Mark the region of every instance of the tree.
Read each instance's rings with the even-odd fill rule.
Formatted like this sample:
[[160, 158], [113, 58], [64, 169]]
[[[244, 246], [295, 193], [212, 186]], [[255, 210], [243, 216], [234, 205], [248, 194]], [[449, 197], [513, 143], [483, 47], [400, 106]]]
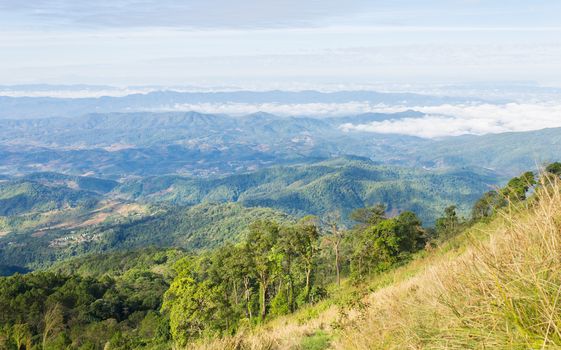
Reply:
[[305, 301], [309, 303], [309, 299], [311, 290], [311, 278], [315, 263], [316, 254], [318, 249], [319, 231], [316, 221], [316, 217], [308, 216], [302, 219], [298, 224], [298, 232], [296, 244], [296, 250], [301, 258], [304, 262], [306, 279], [305, 282]]
[[545, 169], [545, 171], [549, 173], [557, 176], [561, 176], [561, 162], [556, 162], [549, 164]]
[[475, 221], [490, 217], [500, 208], [506, 206], [506, 201], [504, 197], [500, 195], [497, 191], [489, 191], [484, 194], [474, 205], [472, 209], [472, 220], [476, 220]]
[[444, 216], [437, 219], [435, 225], [436, 233], [439, 238], [443, 238], [450, 237], [458, 231], [460, 225], [460, 221], [457, 215], [456, 210], [456, 206], [453, 205], [446, 208], [445, 207]]
[[206, 334], [210, 335], [219, 334], [228, 328], [231, 318], [228, 314], [231, 309], [230, 305], [225, 297], [225, 286], [221, 284], [216, 285], [209, 279], [198, 281], [196, 275], [199, 268], [196, 261], [185, 259], [176, 265], [177, 276], [164, 296], [162, 311], [168, 313], [170, 318], [170, 329], [172, 337], [179, 345], [183, 346], [190, 340]]
[[[350, 247], [351, 267], [352, 278], [361, 279], [368, 274], [385, 270], [411, 253], [423, 248], [426, 240], [426, 233], [419, 218], [412, 212], [406, 211], [396, 217], [389, 219], [383, 219], [372, 225], [366, 226], [359, 226], [349, 231], [350, 235], [345, 240]], [[448, 211], [449, 214], [455, 213], [454, 209]]]
[[526, 172], [518, 177], [516, 177], [510, 180], [505, 187], [501, 190], [501, 194], [508, 200], [513, 202], [517, 202], [525, 200], [527, 193], [530, 188], [536, 184], [535, 176], [533, 172]]
[[425, 232], [422, 227], [422, 222], [413, 212], [405, 211], [395, 218], [397, 225], [397, 235], [399, 239], [399, 248], [401, 253], [411, 253], [423, 248], [425, 241], [424, 236]]
[[354, 278], [362, 279], [368, 274], [385, 270], [397, 261], [399, 256], [399, 246], [400, 240], [398, 234], [399, 225], [396, 219], [386, 219], [375, 225], [370, 226], [360, 230], [353, 230], [354, 236], [352, 244], [353, 246], [353, 252], [351, 258], [351, 270]]
[[335, 213], [328, 216], [327, 220], [327, 224], [330, 233], [325, 237], [325, 241], [331, 245], [333, 251], [334, 257], [334, 264], [336, 272], [336, 280], [337, 286], [340, 286], [340, 268], [341, 270], [340, 255], [341, 245], [345, 237], [346, 231], [339, 228], [337, 223], [340, 219], [339, 213]]
[[[294, 225], [283, 225], [280, 230], [280, 235], [278, 245], [283, 256], [282, 263], [283, 270], [287, 285], [287, 292], [286, 294], [287, 302], [291, 312], [293, 312], [296, 308], [295, 297], [295, 283], [294, 268], [298, 254], [297, 246], [298, 238], [298, 231]], [[283, 295], [279, 296], [280, 299]]]
[[355, 209], [350, 215], [350, 219], [356, 222], [360, 225], [364, 226], [368, 226], [375, 225], [385, 219], [385, 215], [386, 207], [384, 204], [378, 204], [371, 207], [361, 208]]
[[230, 289], [234, 305], [246, 304], [243, 307], [247, 318], [251, 320], [253, 318], [252, 305], [251, 301], [253, 292], [254, 278], [252, 275], [253, 268], [253, 264], [251, 256], [243, 247], [230, 245], [218, 250], [215, 257], [215, 261], [213, 264], [213, 270], [215, 274], [220, 274], [217, 278], [222, 280], [231, 287]]
[[276, 223], [269, 221], [258, 221], [251, 224], [246, 243], [246, 253], [253, 258], [253, 267], [255, 276], [259, 282], [260, 298], [260, 314], [261, 320], [265, 319], [267, 315], [267, 295], [269, 286], [274, 276], [278, 269], [278, 261], [273, 252], [273, 248], [277, 242], [279, 234], [279, 228]]
[[399, 252], [399, 238], [397, 234], [398, 225], [396, 219], [386, 219], [375, 225], [370, 226], [358, 232], [357, 240], [355, 239], [351, 266], [354, 277], [360, 279], [371, 273], [383, 271], [396, 262]]
[[385, 220], [374, 226], [368, 230], [368, 234], [371, 238], [373, 243], [372, 248], [371, 263], [376, 271], [383, 271], [396, 262], [396, 259], [399, 253], [399, 246], [400, 240], [398, 234], [398, 230], [399, 226], [397, 221], [394, 218], [389, 220]]

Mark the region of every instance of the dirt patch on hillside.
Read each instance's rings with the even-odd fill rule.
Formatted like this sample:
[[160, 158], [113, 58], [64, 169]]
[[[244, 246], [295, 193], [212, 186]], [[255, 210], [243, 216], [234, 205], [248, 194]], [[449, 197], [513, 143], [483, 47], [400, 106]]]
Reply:
[[120, 215], [125, 216], [138, 213], [139, 214], [144, 214], [148, 212], [147, 208], [145, 206], [137, 204], [122, 204], [115, 209], [116, 213]]
[[33, 236], [31, 237], [38, 238], [43, 237], [47, 232], [44, 230], [40, 230], [42, 231], [37, 231], [30, 235]]
[[111, 214], [108, 212], [100, 212], [102, 213], [98, 213], [89, 219], [73, 227], [84, 227], [99, 224], [106, 220]]

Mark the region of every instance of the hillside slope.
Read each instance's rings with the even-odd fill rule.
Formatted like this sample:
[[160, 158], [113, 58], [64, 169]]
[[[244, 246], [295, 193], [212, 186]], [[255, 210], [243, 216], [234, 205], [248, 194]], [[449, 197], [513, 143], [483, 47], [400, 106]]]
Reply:
[[432, 167], [455, 166], [470, 164], [488, 168], [504, 175], [513, 176], [528, 169], [536, 168], [536, 166], [556, 160], [559, 154], [561, 142], [561, 128], [551, 128], [525, 132], [513, 132], [498, 134], [490, 134], [478, 136], [472, 135], [445, 138], [416, 148], [414, 152], [414, 164]]
[[379, 203], [385, 204], [390, 212], [413, 211], [428, 225], [432, 224], [446, 206], [457, 204], [461, 214], [467, 214], [480, 195], [499, 182], [494, 173], [465, 169], [453, 170], [442, 172], [399, 167], [383, 166], [364, 158], [354, 157], [342, 157], [319, 162], [270, 168], [251, 173], [206, 179], [176, 176], [157, 176], [129, 182], [117, 188], [117, 192], [128, 200], [141, 200], [158, 203], [164, 202], [182, 205], [191, 205], [201, 203], [239, 202], [248, 207], [271, 207], [296, 215], [312, 214], [321, 216], [333, 211], [340, 211], [344, 219], [354, 209]]
[[540, 199], [527, 202], [527, 208], [511, 208], [490, 223], [477, 225], [438, 248], [420, 253], [411, 263], [375, 277], [363, 286], [345, 285], [328, 300], [290, 316], [278, 319], [252, 331], [242, 332], [237, 336], [199, 344], [200, 349], [278, 349], [291, 348], [314, 349], [552, 349], [561, 347], [561, 317], [559, 299], [561, 287], [560, 260], [561, 231], [558, 224], [561, 214], [561, 189], [557, 183], [554, 189], [546, 192], [541, 190]]
[[0, 183], [0, 216], [16, 215], [31, 211], [39, 212], [78, 206], [94, 206], [100, 198], [94, 193], [73, 189], [63, 186], [50, 187], [37, 182], [20, 180], [10, 182]]
[[[289, 216], [279, 211], [267, 208], [246, 208], [237, 203], [216, 204], [203, 204], [191, 207], [157, 207], [120, 204], [107, 208], [107, 212], [96, 212], [94, 218], [100, 220], [89, 220], [79, 225], [52, 227], [35, 233], [11, 234], [0, 238], [0, 264], [34, 268], [44, 267], [66, 258], [85, 254], [119, 250], [128, 250], [152, 246], [163, 247], [177, 247], [191, 251], [215, 248], [227, 242], [235, 241], [245, 233], [245, 228], [253, 221], [259, 219], [273, 219], [279, 221], [290, 220]], [[125, 212], [130, 209], [130, 213]]]

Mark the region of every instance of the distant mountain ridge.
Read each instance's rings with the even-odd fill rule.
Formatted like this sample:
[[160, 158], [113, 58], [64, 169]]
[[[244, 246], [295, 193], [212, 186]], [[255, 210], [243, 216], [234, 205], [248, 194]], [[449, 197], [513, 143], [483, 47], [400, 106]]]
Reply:
[[332, 118], [284, 117], [261, 113], [238, 117], [187, 112], [151, 113], [146, 112], [130, 113], [93, 114], [75, 118], [55, 118], [24, 120], [0, 120], [0, 166], [15, 174], [48, 171], [62, 172], [77, 175], [88, 173], [101, 177], [119, 178], [134, 175], [139, 176], [172, 174], [176, 173], [202, 176], [249, 171], [264, 167], [350, 154], [365, 156], [375, 154], [387, 158], [404, 153], [405, 149], [413, 144], [427, 142], [419, 138], [397, 135], [374, 135], [367, 133], [346, 133], [340, 130], [340, 125], [347, 122], [360, 122], [421, 116], [418, 112], [409, 111], [401, 113], [391, 114], [374, 113]]
[[18, 120], [8, 119], [0, 120], [0, 171], [8, 175], [19, 175], [42, 171], [47, 171], [79, 175], [88, 174], [99, 177], [118, 179], [131, 177], [173, 174], [208, 177], [248, 172], [274, 165], [284, 165], [348, 155], [357, 155], [387, 164], [436, 169], [454, 168], [466, 166], [488, 168], [509, 178], [545, 162], [555, 161], [561, 151], [561, 128], [524, 132], [450, 137], [439, 139], [426, 139], [407, 135], [346, 131], [341, 128], [345, 123], [362, 124], [424, 117], [423, 113], [410, 110], [398, 113], [369, 113], [337, 117], [284, 117], [266, 113], [258, 113], [236, 117], [220, 114], [206, 114], [194, 112], [181, 112], [95, 113], [73, 118], [51, 118]]
[[411, 93], [386, 93], [371, 91], [349, 91], [329, 92], [307, 91], [278, 91], [243, 91], [221, 92], [192, 92], [160, 91], [150, 92], [146, 94], [135, 94], [117, 97], [81, 98], [27, 97], [14, 97], [0, 96], [0, 119], [11, 119], [57, 117], [75, 117], [90, 113], [99, 113], [161, 110], [165, 108], [172, 108], [176, 105], [203, 103], [243, 103], [252, 104], [273, 103], [286, 104], [368, 102], [374, 104], [399, 105], [435, 105], [447, 103], [461, 103], [475, 100], [456, 97], [436, 97]]

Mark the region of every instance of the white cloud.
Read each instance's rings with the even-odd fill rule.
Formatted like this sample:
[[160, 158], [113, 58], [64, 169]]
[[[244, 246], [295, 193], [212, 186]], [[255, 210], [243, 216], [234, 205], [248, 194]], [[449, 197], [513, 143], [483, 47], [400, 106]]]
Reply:
[[389, 114], [411, 110], [416, 110], [426, 115], [421, 118], [408, 118], [397, 120], [389, 120], [364, 124], [344, 124], [339, 127], [346, 132], [356, 131], [380, 133], [391, 133], [416, 136], [427, 138], [435, 138], [468, 134], [480, 135], [484, 134], [535, 130], [554, 127], [561, 127], [561, 103], [557, 102], [539, 103], [518, 103], [498, 104], [482, 103], [428, 106], [393, 106], [363, 102], [349, 102], [347, 103], [313, 103], [291, 104], [267, 103], [258, 104], [238, 103], [224, 103], [178, 104], [159, 108], [158, 111], [194, 111], [213, 114], [245, 115], [250, 113], [263, 112], [284, 116], [294, 115], [317, 116], [336, 116], [355, 115], [365, 113], [385, 113]]
[[[557, 103], [528, 104], [516, 103], [510, 103], [501, 105], [488, 104], [455, 105], [423, 106], [410, 108], [426, 114], [424, 118], [393, 120], [356, 125], [350, 124], [341, 125], [341, 129], [345, 131], [357, 131], [381, 133], [392, 133], [417, 136], [427, 138], [434, 138], [467, 134], [483, 135], [481, 134], [538, 130], [544, 128], [561, 127], [561, 104]], [[394, 112], [405, 109], [399, 107], [385, 108], [385, 112]]]

